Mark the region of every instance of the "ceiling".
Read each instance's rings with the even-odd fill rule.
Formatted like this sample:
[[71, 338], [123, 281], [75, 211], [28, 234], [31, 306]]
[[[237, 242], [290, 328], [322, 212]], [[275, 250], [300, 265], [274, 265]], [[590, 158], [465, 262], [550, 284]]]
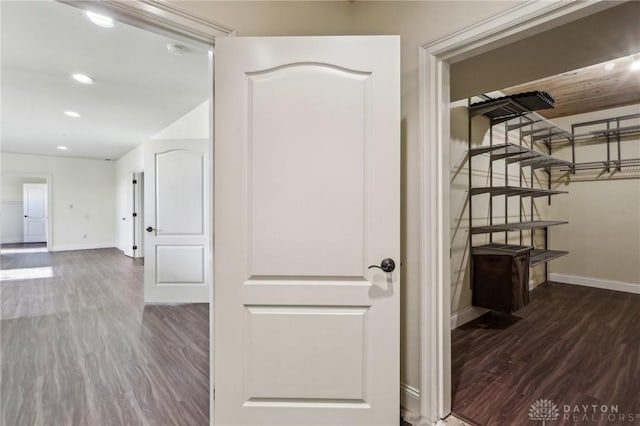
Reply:
[[[554, 118], [590, 112], [640, 103], [640, 69], [633, 71], [630, 67], [632, 62], [640, 59], [638, 54], [617, 59], [606, 63], [598, 64], [572, 71], [502, 90], [506, 95], [539, 90], [548, 92], [557, 101], [554, 109], [537, 111], [539, 114], [547, 118]], [[612, 69], [604, 68], [608, 64], [614, 64]]]
[[[209, 93], [208, 51], [188, 45], [183, 56], [168, 54], [167, 43], [184, 44], [155, 33], [117, 22], [113, 28], [102, 28], [92, 23], [82, 10], [52, 1], [1, 1], [1, 62], [2, 152], [9, 152], [111, 159], [118, 158], [206, 100]], [[80, 84], [71, 78], [72, 73], [83, 73], [95, 79], [92, 85]], [[63, 111], [78, 111], [80, 118], [67, 117]], [[68, 146], [68, 151], [57, 150], [58, 145]]]

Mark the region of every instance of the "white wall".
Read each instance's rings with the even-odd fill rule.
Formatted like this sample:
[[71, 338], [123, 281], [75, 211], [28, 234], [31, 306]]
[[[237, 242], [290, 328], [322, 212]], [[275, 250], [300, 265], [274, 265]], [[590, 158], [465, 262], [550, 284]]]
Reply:
[[46, 179], [38, 177], [29, 177], [4, 173], [1, 177], [0, 211], [1, 219], [0, 230], [1, 234], [0, 239], [1, 243], [16, 243], [23, 242], [23, 184], [30, 183], [46, 183]]
[[53, 243], [51, 249], [55, 251], [62, 250], [98, 248], [115, 246], [115, 228], [113, 218], [115, 214], [115, 167], [114, 163], [101, 160], [96, 160], [6, 153], [2, 153], [1, 163], [3, 172], [17, 172], [39, 174], [50, 174], [52, 178], [50, 184], [54, 196], [48, 201], [52, 204], [53, 218]]
[[209, 101], [207, 100], [151, 137], [150, 140], [187, 139], [209, 139], [209, 128], [210, 108]]
[[[640, 293], [640, 168], [634, 167], [619, 172], [599, 170], [577, 172], [576, 175], [555, 173], [553, 187], [570, 192], [566, 195], [554, 198], [550, 209], [553, 215], [566, 217], [570, 224], [552, 230], [551, 237], [553, 244], [561, 246], [571, 253], [551, 263], [551, 273], [599, 280], [632, 283]], [[604, 118], [639, 113], [640, 105], [624, 107], [554, 119], [555, 124], [570, 131], [572, 123], [596, 120]], [[606, 143], [602, 140], [597, 144], [585, 144], [576, 146], [576, 162], [586, 162], [606, 159]], [[640, 137], [624, 138], [621, 143], [622, 158], [640, 158]], [[556, 155], [570, 160], [570, 148], [566, 146], [556, 150]], [[640, 119], [620, 124], [621, 126], [640, 125]], [[577, 133], [583, 133], [595, 129], [594, 127], [578, 128]], [[616, 144], [612, 144], [612, 158], [617, 158]]]

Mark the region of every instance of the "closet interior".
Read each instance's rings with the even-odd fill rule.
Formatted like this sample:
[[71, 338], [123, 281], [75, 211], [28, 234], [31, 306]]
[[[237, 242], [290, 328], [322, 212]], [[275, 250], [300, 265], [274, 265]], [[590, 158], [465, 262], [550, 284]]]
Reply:
[[[591, 403], [616, 404], [621, 413], [640, 413], [640, 383], [633, 359], [640, 357], [640, 316], [640, 53], [457, 101], [451, 103], [451, 245], [452, 411], [456, 416], [473, 424], [526, 424], [529, 409], [537, 400], [550, 400], [559, 407]], [[562, 419], [558, 424], [579, 424]]]
[[[550, 247], [549, 228], [570, 223], [568, 218], [536, 218], [536, 200], [541, 199], [550, 206], [556, 195], [568, 194], [567, 190], [552, 189], [552, 183], [564, 174], [590, 170], [601, 170], [605, 173], [621, 172], [623, 168], [636, 168], [640, 166], [640, 157], [629, 158], [623, 155], [623, 142], [630, 141], [640, 142], [640, 127], [637, 123], [640, 113], [609, 117], [571, 124], [571, 131], [565, 130], [543, 116], [538, 111], [554, 108], [555, 102], [551, 94], [541, 91], [534, 91], [493, 98], [482, 94], [479, 101], [470, 100], [468, 108], [469, 122], [468, 154], [469, 186], [468, 196], [472, 302], [475, 306], [508, 313], [514, 312], [529, 303], [529, 268], [544, 264], [544, 276], [547, 281], [549, 273], [548, 263], [570, 253], [560, 247]], [[488, 144], [473, 146], [473, 120], [483, 116], [488, 122]], [[607, 157], [590, 161], [579, 161], [581, 146], [604, 144]], [[487, 184], [475, 184], [473, 170], [479, 156], [485, 159], [478, 166], [486, 169]], [[482, 196], [487, 198], [488, 210], [478, 218], [474, 213], [474, 200]], [[569, 159], [553, 156], [558, 148], [569, 148]], [[478, 235], [485, 237], [480, 243], [476, 243]]]

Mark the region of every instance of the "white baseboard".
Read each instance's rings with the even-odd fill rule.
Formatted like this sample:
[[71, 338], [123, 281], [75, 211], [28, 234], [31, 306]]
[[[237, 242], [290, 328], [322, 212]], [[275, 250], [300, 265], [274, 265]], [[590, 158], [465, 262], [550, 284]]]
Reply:
[[420, 412], [420, 390], [406, 384], [402, 383], [400, 385], [401, 401], [401, 405], [409, 412], [415, 415]]
[[64, 251], [85, 250], [95, 249], [110, 248], [115, 248], [115, 243], [87, 243], [83, 244], [58, 245], [52, 247], [51, 251]]
[[451, 329], [454, 329], [462, 325], [475, 319], [489, 311], [488, 309], [473, 306], [469, 306], [451, 315]]
[[563, 283], [597, 288], [617, 291], [640, 294], [640, 283], [634, 283], [601, 279], [556, 273], [550, 273], [549, 277], [550, 281], [560, 282]]

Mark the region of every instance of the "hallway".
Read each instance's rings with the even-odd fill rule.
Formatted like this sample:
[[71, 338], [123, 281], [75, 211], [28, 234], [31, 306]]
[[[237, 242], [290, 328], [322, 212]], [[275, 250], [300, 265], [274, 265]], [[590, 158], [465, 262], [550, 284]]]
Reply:
[[0, 424], [7, 425], [205, 425], [209, 423], [209, 308], [207, 304], [143, 306], [143, 267], [141, 262], [125, 257], [117, 249], [105, 249], [49, 253], [37, 247], [3, 246], [0, 275], [2, 388]]

